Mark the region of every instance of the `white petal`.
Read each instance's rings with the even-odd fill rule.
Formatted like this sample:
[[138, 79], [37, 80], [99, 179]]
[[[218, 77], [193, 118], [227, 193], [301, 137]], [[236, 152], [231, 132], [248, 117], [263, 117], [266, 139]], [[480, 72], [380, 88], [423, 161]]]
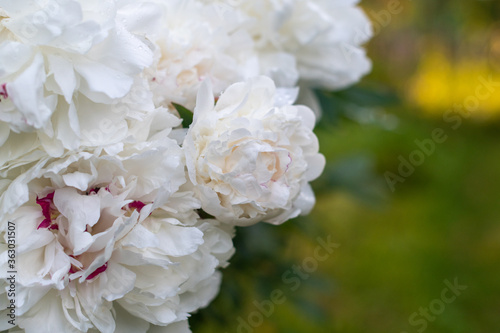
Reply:
[[78, 172], [74, 172], [74, 173], [63, 174], [63, 179], [66, 185], [72, 187], [73, 187], [81, 191], [87, 191], [92, 180], [94, 180], [94, 176], [90, 174], [86, 173]]
[[304, 173], [304, 177], [307, 181], [311, 181], [319, 177], [322, 173], [324, 169], [326, 162], [324, 155], [320, 154], [316, 154], [308, 158], [307, 163], [308, 161], [308, 168], [305, 174]]
[[189, 329], [189, 325], [187, 320], [186, 320], [175, 323], [169, 324], [170, 325], [164, 327], [162, 326], [153, 326], [146, 332], [149, 333], [191, 333], [191, 330]]
[[70, 61], [63, 57], [52, 55], [48, 55], [49, 70], [53, 73], [55, 80], [59, 87], [67, 103], [71, 104], [72, 97], [77, 85], [76, 77], [74, 72], [72, 63]]
[[80, 89], [88, 98], [97, 103], [103, 102], [107, 102], [111, 99], [115, 99], [123, 97], [129, 92], [133, 82], [133, 80], [130, 76], [126, 75], [119, 71], [97, 62], [91, 62], [88, 61], [75, 64], [75, 70], [83, 77], [84, 81]]
[[19, 327], [24, 329], [26, 333], [49, 333], [58, 332], [79, 333], [65, 318], [62, 308], [61, 300], [56, 291], [51, 291], [40, 301], [23, 317], [18, 319]]
[[116, 332], [123, 333], [147, 333], [150, 326], [150, 324], [144, 320], [133, 316], [117, 303], [115, 303], [114, 308], [116, 316]]
[[107, 281], [107, 283], [102, 295], [103, 298], [109, 301], [111, 301], [122, 298], [126, 294], [131, 291], [134, 287], [136, 276], [133, 272], [121, 265], [114, 263], [112, 260], [108, 265], [106, 272], [101, 274], [105, 274]]
[[141, 225], [137, 225], [130, 233], [128, 233], [126, 237], [121, 240], [122, 246], [131, 246], [137, 248], [153, 247], [157, 247], [160, 245], [157, 237], [151, 232]]
[[73, 247], [73, 255], [79, 255], [88, 249], [92, 244], [93, 240], [91, 234], [86, 231], [88, 225], [92, 227], [96, 224], [99, 219], [100, 213], [100, 203], [97, 196], [88, 196], [78, 194], [76, 189], [72, 188], [63, 188], [55, 191], [54, 196], [54, 203], [60, 213], [68, 219], [69, 225], [68, 235]]
[[16, 42], [6, 41], [0, 45], [0, 59], [3, 59], [0, 63], [0, 77], [6, 76], [16, 72], [22, 68], [31, 58], [33, 53], [32, 49], [27, 45]]
[[193, 125], [197, 121], [199, 117], [203, 116], [205, 112], [212, 109], [214, 105], [214, 98], [212, 90], [212, 85], [210, 80], [206, 79], [201, 85], [197, 96], [196, 105], [194, 112]]
[[24, 116], [28, 125], [38, 128], [43, 127], [50, 117], [53, 111], [46, 105], [44, 97], [43, 86], [45, 79], [44, 65], [42, 56], [38, 54], [34, 59], [32, 64], [13, 82], [9, 83], [7, 87], [9, 95], [9, 97]]
[[166, 255], [177, 257], [193, 253], [203, 242], [203, 233], [199, 229], [186, 227], [176, 226], [165, 224], [157, 234], [157, 237], [162, 240], [162, 242], [159, 247]]

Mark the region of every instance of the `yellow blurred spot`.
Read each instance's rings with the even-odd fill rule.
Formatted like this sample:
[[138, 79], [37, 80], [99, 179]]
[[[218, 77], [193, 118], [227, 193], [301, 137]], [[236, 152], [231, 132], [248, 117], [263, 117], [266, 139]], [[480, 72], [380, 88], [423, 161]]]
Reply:
[[[500, 83], [500, 76], [498, 72], [494, 72], [488, 65], [487, 59], [461, 59], [455, 62], [442, 51], [436, 49], [427, 54], [422, 60], [415, 76], [412, 80], [409, 93], [411, 99], [422, 111], [431, 116], [441, 117], [445, 112], [457, 104], [462, 105], [468, 100], [479, 101], [477, 109], [472, 112], [472, 117], [479, 118], [487, 118], [500, 117], [500, 87], [496, 86], [494, 91], [485, 91], [485, 88], [480, 88], [480, 95], [477, 95], [477, 88], [482, 85], [481, 78], [494, 81]], [[484, 97], [486, 92], [488, 98]]]
[[492, 51], [496, 54], [500, 54], [500, 38], [496, 40], [492, 43]]

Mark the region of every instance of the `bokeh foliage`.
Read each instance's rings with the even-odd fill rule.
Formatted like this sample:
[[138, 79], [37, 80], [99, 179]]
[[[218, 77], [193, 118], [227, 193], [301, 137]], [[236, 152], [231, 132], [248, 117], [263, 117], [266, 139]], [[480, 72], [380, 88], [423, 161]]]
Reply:
[[[273, 289], [284, 290], [287, 300], [253, 332], [324, 332], [357, 333], [417, 332], [420, 327], [410, 325], [409, 316], [439, 297], [445, 285], [442, 281], [456, 279], [469, 287], [437, 317], [429, 322], [425, 333], [500, 332], [500, 122], [500, 88], [454, 131], [442, 118], [445, 112], [474, 92], [478, 76], [500, 78], [500, 1], [400, 0], [404, 11], [392, 17], [368, 46], [375, 70], [358, 85], [339, 92], [317, 92], [325, 112], [316, 130], [328, 163], [324, 175], [314, 183], [318, 204], [311, 215], [290, 221], [278, 227], [264, 224], [239, 229], [235, 242], [237, 250], [230, 266], [223, 271], [224, 277], [220, 295], [211, 305], [194, 316], [191, 321], [193, 333], [237, 332], [238, 317], [245, 319], [256, 309], [254, 301], [268, 300]], [[415, 141], [430, 138], [434, 128], [446, 129], [447, 138], [425, 162], [391, 192], [384, 179], [386, 171], [397, 172], [400, 155], [406, 158], [417, 148]], [[293, 292], [282, 279], [282, 274], [312, 255], [317, 244], [317, 237], [328, 236], [340, 244], [339, 248]], [[362, 4], [370, 16], [387, 8], [389, 0], [366, 1]]]

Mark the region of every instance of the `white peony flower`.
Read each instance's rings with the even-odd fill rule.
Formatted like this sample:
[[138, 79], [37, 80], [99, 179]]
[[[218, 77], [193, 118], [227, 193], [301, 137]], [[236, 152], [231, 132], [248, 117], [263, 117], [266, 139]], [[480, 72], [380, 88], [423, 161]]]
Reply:
[[357, 81], [370, 70], [371, 64], [361, 45], [371, 38], [372, 34], [371, 25], [367, 17], [360, 8], [355, 6], [358, 0], [277, 0], [231, 1], [227, 0], [247, 15], [252, 24], [248, 25], [248, 30], [254, 39], [262, 62], [263, 73], [272, 76], [280, 86], [294, 86], [293, 76], [288, 74], [288, 82], [286, 76], [295, 60], [300, 81], [310, 87], [330, 89], [336, 89], [343, 88]]
[[[152, 97], [138, 108], [124, 103], [124, 99], [136, 99], [137, 91], [147, 89], [141, 96], [147, 94], [149, 89], [147, 82], [138, 75], [153, 62], [153, 51], [144, 37], [146, 33], [138, 28], [127, 26], [122, 21], [140, 18], [153, 20], [157, 12], [153, 6], [142, 6], [149, 8], [132, 17], [126, 5], [116, 0], [98, 1], [68, 0], [0, 0], [0, 90], [0, 143], [15, 146], [11, 142], [16, 140], [16, 133], [22, 133], [25, 144], [33, 149], [40, 146], [52, 156], [61, 156], [65, 150], [74, 150], [81, 146], [111, 146], [119, 144], [127, 138], [129, 121], [145, 115], [153, 110]], [[12, 158], [19, 157], [19, 152], [14, 152]]]
[[241, 29], [237, 11], [223, 13], [218, 11], [218, 7], [212, 4], [204, 4], [194, 0], [171, 0], [169, 1], [160, 1], [164, 8], [163, 25], [159, 27], [154, 36], [149, 36], [158, 46], [155, 55], [155, 63], [148, 71], [152, 89], [155, 95], [156, 105], [168, 106], [172, 102], [179, 104], [192, 110], [195, 104], [196, 96], [202, 81], [206, 79], [211, 80], [214, 94], [218, 94], [231, 84], [259, 73], [257, 60], [251, 37]]
[[199, 93], [193, 121], [184, 142], [187, 166], [191, 182], [196, 186], [196, 192], [200, 199], [204, 210], [222, 221], [238, 225], [248, 225], [261, 221], [279, 224], [302, 213], [306, 214], [313, 208], [315, 198], [308, 182], [318, 177], [322, 172], [325, 161], [323, 155], [318, 154], [318, 141], [312, 130], [316, 119], [313, 113], [308, 107], [291, 105], [295, 97], [288, 96], [284, 98], [277, 93], [273, 81], [265, 77], [260, 77], [244, 83], [238, 83], [231, 86], [222, 94], [215, 105], [209, 84], [204, 84]]
[[[233, 251], [231, 227], [212, 220], [200, 220], [196, 212], [201, 206], [186, 182], [183, 152], [177, 143], [159, 131], [150, 142], [127, 146], [119, 153], [111, 156], [104, 153], [97, 155], [84, 152], [67, 153], [60, 158], [42, 157], [36, 162], [19, 166], [11, 164], [0, 184], [0, 277], [5, 282], [8, 270], [7, 225], [14, 223], [17, 236], [16, 324], [27, 333], [74, 332], [136, 333], [141, 332], [189, 332], [186, 320], [190, 313], [208, 304], [217, 294], [220, 278], [217, 268], [226, 265]], [[0, 297], [2, 304], [7, 304], [7, 287], [3, 283]], [[12, 328], [6, 321], [0, 321], [0, 330]], [[0, 314], [6, 318], [5, 309]]]

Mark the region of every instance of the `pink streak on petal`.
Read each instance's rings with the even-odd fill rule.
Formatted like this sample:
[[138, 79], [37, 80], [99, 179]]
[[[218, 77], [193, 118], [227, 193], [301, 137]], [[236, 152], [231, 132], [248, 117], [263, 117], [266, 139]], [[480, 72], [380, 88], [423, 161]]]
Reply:
[[140, 213], [142, 209], [143, 209], [146, 204], [140, 201], [134, 201], [128, 204], [129, 209], [135, 209]]
[[107, 267], [108, 267], [108, 263], [106, 262], [104, 265], [98, 268], [85, 279], [88, 280], [89, 280], [93, 278], [106, 271]]
[[285, 174], [288, 170], [293, 161], [292, 157], [290, 153], [288, 153], [288, 156], [290, 160], [291, 161], [287, 164], [285, 172]]
[[6, 85], [5, 83], [1, 85], [0, 86], [0, 96], [1, 96], [5, 99], [7, 99], [9, 97], [8, 93], [6, 89]]
[[59, 228], [58, 224], [52, 224], [49, 226], [49, 230], [59, 230]]
[[50, 218], [45, 218], [39, 225], [37, 228], [37, 230], [42, 228], [45, 229], [51, 227], [51, 222]]
[[53, 201], [54, 196], [54, 192], [53, 192], [51, 193], [50, 193], [45, 197], [41, 199], [40, 200], [37, 196], [36, 202], [42, 209], [42, 213], [44, 217], [44, 220], [40, 224], [37, 229], [43, 228], [47, 228], [51, 227], [50, 229], [54, 229], [55, 228], [50, 226], [52, 222], [51, 219], [51, 212], [50, 212]]
[[[97, 194], [101, 188], [100, 187], [96, 187], [92, 189], [88, 192], [88, 195], [93, 194]], [[109, 186], [105, 187], [105, 190], [108, 192], [110, 192]]]
[[45, 218], [50, 218], [50, 209], [51, 205], [53, 202], [54, 192], [52, 192], [45, 197], [41, 199], [40, 200], [37, 196], [36, 203], [41, 206], [43, 214]]

